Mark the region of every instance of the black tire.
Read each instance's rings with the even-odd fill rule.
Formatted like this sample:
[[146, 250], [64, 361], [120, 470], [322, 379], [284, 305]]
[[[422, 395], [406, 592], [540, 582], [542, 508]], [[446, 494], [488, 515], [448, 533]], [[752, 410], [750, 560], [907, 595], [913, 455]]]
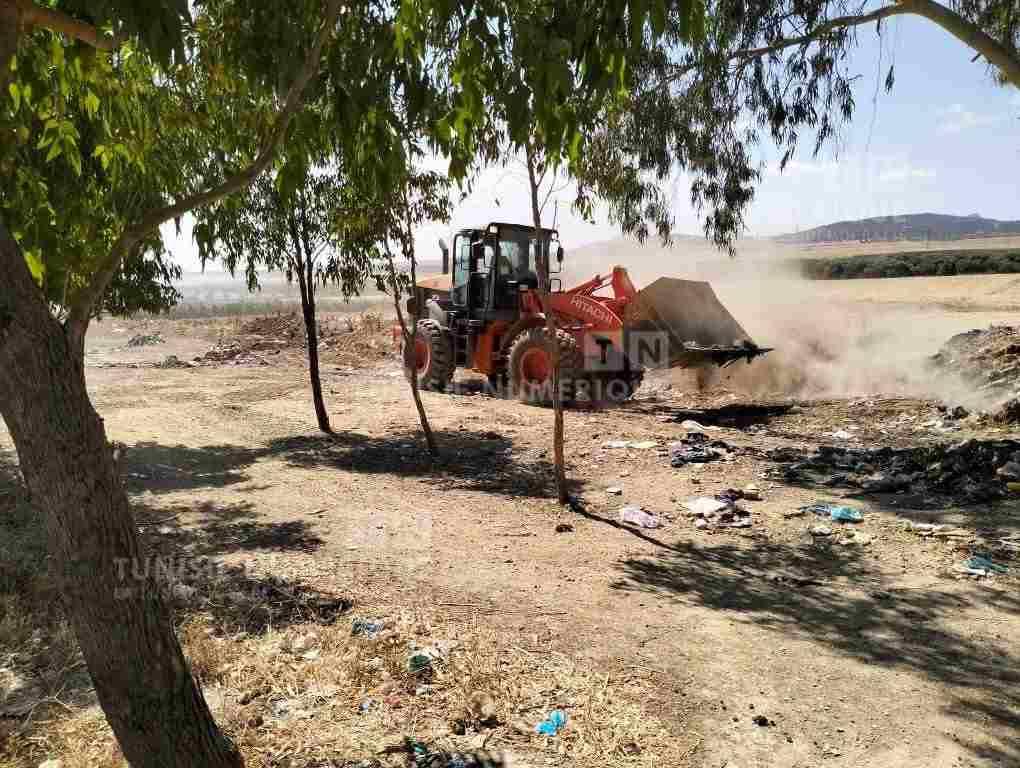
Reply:
[[551, 404], [554, 396], [551, 367], [543, 372], [541, 361], [544, 355], [548, 367], [550, 342], [557, 344], [559, 351], [561, 389], [565, 403], [574, 399], [577, 382], [583, 380], [583, 358], [579, 347], [574, 337], [566, 331], [557, 330], [553, 337], [545, 327], [534, 327], [521, 332], [511, 346], [509, 358], [509, 372], [513, 390], [521, 401], [532, 403]]
[[[452, 348], [449, 335], [438, 322], [432, 319], [421, 319], [417, 324], [415, 339], [415, 363], [418, 367], [419, 384], [424, 390], [445, 391], [452, 381], [455, 368]], [[426, 350], [426, 357], [424, 361], [418, 356], [421, 349]]]

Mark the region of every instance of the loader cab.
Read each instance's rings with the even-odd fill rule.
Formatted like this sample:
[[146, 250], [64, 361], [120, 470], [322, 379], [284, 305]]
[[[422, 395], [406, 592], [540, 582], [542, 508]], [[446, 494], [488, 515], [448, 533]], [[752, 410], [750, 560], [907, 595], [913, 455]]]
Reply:
[[455, 234], [451, 252], [444, 250], [444, 274], [449, 266], [451, 274], [450, 304], [453, 311], [466, 318], [483, 321], [512, 320], [519, 315], [519, 299], [521, 290], [538, 288], [538, 256], [536, 246], [549, 254], [546, 263], [554, 275], [564, 259], [556, 230], [542, 229], [536, 245], [533, 227], [517, 224], [493, 223], [482, 229], [462, 229]]

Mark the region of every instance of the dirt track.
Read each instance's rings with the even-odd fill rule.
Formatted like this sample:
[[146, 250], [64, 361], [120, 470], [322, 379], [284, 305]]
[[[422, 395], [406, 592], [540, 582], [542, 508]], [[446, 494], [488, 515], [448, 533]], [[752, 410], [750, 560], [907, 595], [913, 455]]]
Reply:
[[[226, 366], [176, 370], [94, 366], [197, 356], [210, 348], [212, 334], [166, 321], [164, 346], [123, 349], [137, 323], [103, 323], [90, 338], [90, 388], [112, 438], [125, 444], [127, 481], [142, 520], [179, 516], [161, 531], [198, 552], [234, 563], [254, 561], [318, 588], [433, 603], [442, 613], [482, 613], [502, 631], [587, 657], [594, 669], [651, 669], [658, 683], [647, 691], [646, 707], [684, 723], [675, 764], [735, 768], [758, 766], [1007, 766], [1020, 764], [1020, 597], [1015, 560], [1008, 575], [974, 581], [953, 571], [967, 551], [958, 541], [921, 537], [904, 526], [907, 520], [953, 524], [985, 540], [1008, 536], [1020, 530], [1020, 503], [922, 509], [895, 495], [850, 499], [866, 516], [857, 528], [873, 538], [866, 546], [845, 543], [849, 535], [811, 536], [819, 518], [785, 516], [811, 501], [840, 499], [847, 491], [798, 485], [761, 477], [776, 466], [760, 453], [781, 446], [816, 447], [834, 430], [857, 425], [855, 444], [945, 442], [972, 436], [967, 431], [944, 435], [916, 427], [934, 413], [934, 404], [920, 400], [868, 398], [806, 402], [781, 415], [751, 408], [739, 426], [712, 431], [711, 436], [752, 452], [700, 468], [671, 469], [664, 446], [686, 434], [681, 409], [703, 409], [706, 423], [719, 407], [744, 401], [724, 392], [686, 395], [684, 375], [654, 377], [643, 398], [621, 409], [567, 414], [568, 470], [586, 510], [567, 511], [548, 501], [548, 411], [483, 395], [469, 380], [458, 395], [426, 393], [425, 402], [445, 455], [436, 463], [424, 455], [406, 385], [392, 360], [358, 372], [326, 365], [324, 383], [336, 437], [315, 433], [300, 351], [280, 354], [267, 366]], [[750, 529], [697, 530], [679, 501], [757, 483], [766, 499], [742, 503], [753, 515]], [[615, 522], [623, 504], [638, 504], [664, 518], [662, 528], [644, 531]], [[609, 441], [655, 441], [656, 448], [607, 448]], [[875, 425], [904, 424], [883, 436]], [[754, 725], [757, 714], [775, 724]]]

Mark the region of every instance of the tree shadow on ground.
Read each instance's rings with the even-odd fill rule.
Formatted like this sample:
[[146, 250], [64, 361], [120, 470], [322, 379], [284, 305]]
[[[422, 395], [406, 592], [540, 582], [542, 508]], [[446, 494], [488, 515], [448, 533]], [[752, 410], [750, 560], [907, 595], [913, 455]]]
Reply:
[[[133, 504], [136, 519], [141, 526], [144, 540], [151, 542], [156, 539], [171, 541], [176, 548], [193, 556], [206, 556], [232, 554], [252, 550], [278, 552], [299, 551], [309, 553], [318, 549], [325, 542], [312, 532], [311, 524], [302, 520], [278, 521], [263, 521], [252, 503], [244, 502], [225, 504], [205, 501], [193, 504], [162, 506], [151, 508], [137, 502]], [[187, 526], [180, 523], [181, 516], [188, 516]]]
[[125, 484], [130, 492], [148, 491], [154, 493], [163, 493], [205, 487], [224, 487], [249, 480], [244, 470], [265, 454], [265, 449], [228, 445], [213, 445], [197, 448], [181, 445], [163, 445], [151, 442], [140, 442], [123, 448], [122, 471]]
[[[434, 433], [441, 455], [433, 458], [427, 451], [418, 432], [413, 431], [376, 436], [352, 432], [339, 432], [331, 436], [323, 435], [290, 437], [271, 441], [267, 453], [280, 457], [292, 466], [308, 468], [327, 467], [361, 473], [418, 477], [447, 489], [459, 489], [513, 496], [550, 497], [555, 494], [553, 467], [539, 452], [533, 460], [514, 455], [512, 439], [491, 431], [447, 430]], [[579, 490], [580, 482], [574, 479], [571, 490]]]
[[681, 408], [669, 405], [635, 401], [631, 403], [625, 403], [621, 407], [647, 414], [668, 417], [668, 421], [678, 423], [688, 420], [693, 420], [704, 426], [715, 426], [739, 429], [743, 430], [749, 427], [767, 424], [777, 417], [784, 416], [794, 407], [794, 403], [745, 403], [737, 402], [709, 408]]
[[668, 596], [690, 604], [732, 612], [748, 623], [791, 637], [805, 638], [859, 662], [910, 672], [947, 686], [950, 699], [944, 708], [947, 714], [972, 721], [987, 734], [987, 742], [964, 745], [980, 758], [1011, 765], [1020, 764], [1020, 655], [1015, 644], [980, 633], [962, 631], [961, 613], [971, 607], [991, 608], [1003, 615], [1020, 616], [1020, 594], [996, 589], [958, 593], [933, 589], [897, 589], [865, 566], [858, 549], [812, 544], [797, 548], [764, 544], [748, 549], [724, 543], [707, 546], [680, 544], [654, 558], [630, 558], [620, 564], [623, 575], [613, 588]]
[[[294, 468], [333, 468], [359, 473], [417, 477], [449, 489], [462, 489], [495, 494], [534, 497], [551, 497], [555, 494], [553, 468], [541, 450], [532, 457], [525, 457], [515, 450], [511, 439], [493, 431], [447, 430], [435, 432], [440, 451], [438, 458], [429, 455], [419, 431], [409, 430], [381, 436], [342, 431], [334, 434], [300, 435], [275, 439], [265, 446], [256, 448], [228, 445], [193, 447], [180, 445], [168, 446], [145, 442], [125, 447], [123, 461], [125, 484], [131, 493], [164, 493], [209, 487], [218, 488], [250, 482], [249, 467], [260, 459], [278, 457]], [[580, 488], [579, 481], [572, 480], [572, 491]]]

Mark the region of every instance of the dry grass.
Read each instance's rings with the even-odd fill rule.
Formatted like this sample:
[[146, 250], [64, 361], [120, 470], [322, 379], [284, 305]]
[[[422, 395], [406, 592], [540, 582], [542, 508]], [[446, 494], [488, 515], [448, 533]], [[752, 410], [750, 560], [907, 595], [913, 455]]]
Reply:
[[[621, 677], [594, 671], [585, 664], [541, 647], [522, 647], [480, 620], [449, 622], [436, 618], [425, 605], [381, 610], [386, 628], [372, 638], [354, 636], [345, 616], [329, 627], [310, 622], [250, 635], [205, 613], [190, 613], [180, 624], [180, 635], [193, 670], [219, 723], [238, 743], [249, 767], [306, 766], [380, 760], [382, 765], [404, 765], [406, 755], [379, 755], [385, 747], [399, 745], [406, 736], [446, 752], [470, 752], [480, 749], [513, 754], [515, 765], [533, 765], [551, 756], [561, 765], [606, 766], [663, 764], [676, 751], [675, 722], [665, 723], [642, 704], [655, 683], [633, 672]], [[0, 768], [27, 768], [49, 758], [61, 758], [64, 768], [116, 767], [124, 764], [98, 707], [51, 706], [0, 742]], [[567, 712], [568, 724], [555, 739], [537, 735], [533, 726], [557, 707]], [[409, 655], [429, 647], [435, 651], [435, 662], [419, 672], [409, 671]], [[221, 594], [198, 595], [195, 604], [219, 603]], [[209, 586], [210, 591], [230, 588], [225, 584]]]

